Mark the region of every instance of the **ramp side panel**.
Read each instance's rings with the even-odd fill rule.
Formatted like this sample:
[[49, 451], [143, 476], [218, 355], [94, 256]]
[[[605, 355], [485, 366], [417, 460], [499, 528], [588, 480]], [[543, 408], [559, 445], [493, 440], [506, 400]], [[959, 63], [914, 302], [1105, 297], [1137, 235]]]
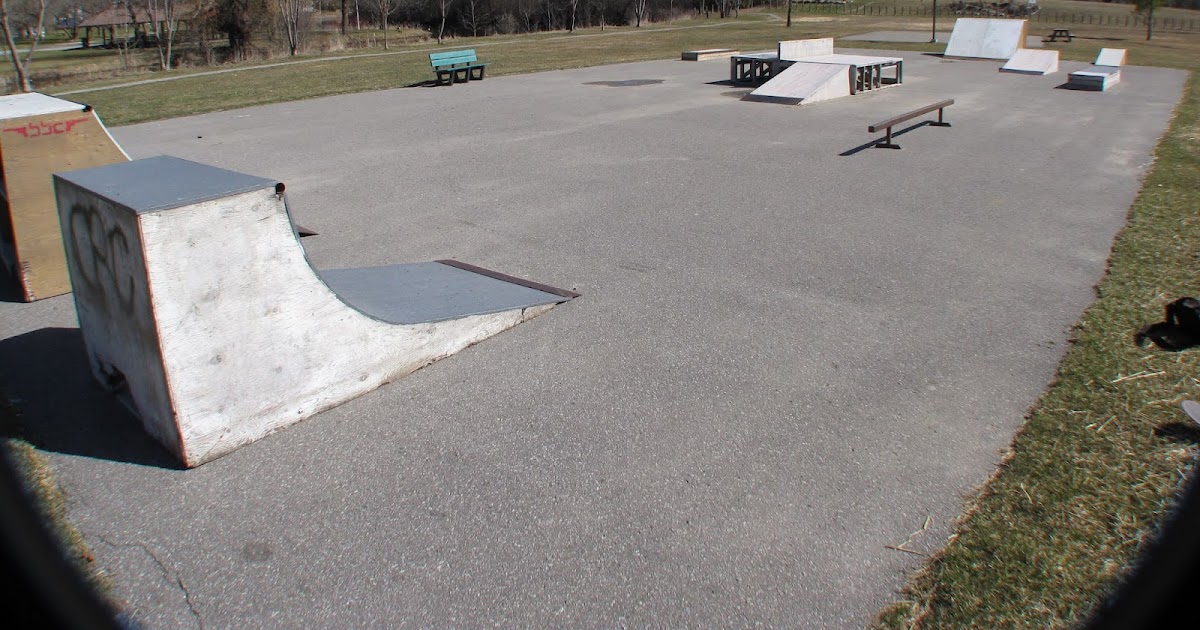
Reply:
[[165, 366], [161, 360], [161, 350], [145, 262], [142, 256], [141, 232], [134, 212], [57, 175], [53, 179], [66, 257], [79, 324], [91, 370], [96, 380], [112, 392], [140, 419], [146, 432], [173, 454], [182, 459], [183, 448], [177, 426], [172, 420], [172, 404]]
[[795, 104], [810, 103], [850, 95], [850, 78], [851, 66], [820, 63], [816, 64], [797, 62], [747, 96], [747, 100]]
[[1057, 72], [1059, 68], [1059, 51], [1047, 49], [1019, 49], [999, 70], [1005, 72], [1039, 75], [1045, 75]]
[[1103, 91], [1119, 82], [1121, 77], [1120, 69], [1094, 66], [1087, 70], [1071, 72], [1068, 76], [1068, 86], [1080, 89]]
[[949, 58], [1006, 60], [1012, 57], [1025, 41], [1027, 24], [1024, 20], [979, 18], [958, 18], [944, 53], [945, 57]]

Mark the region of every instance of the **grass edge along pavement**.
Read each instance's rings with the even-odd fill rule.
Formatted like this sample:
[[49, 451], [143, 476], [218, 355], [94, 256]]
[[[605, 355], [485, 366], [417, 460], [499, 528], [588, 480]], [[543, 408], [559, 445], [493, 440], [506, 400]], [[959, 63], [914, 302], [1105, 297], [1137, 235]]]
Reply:
[[[112, 585], [108, 576], [94, 563], [95, 559], [80, 533], [70, 521], [64, 492], [55, 479], [44, 457], [24, 438], [19, 412], [0, 391], [0, 466], [10, 469], [1, 473], [11, 474], [20, 487], [15, 489], [17, 497], [9, 497], [5, 493], [5, 530], [18, 527], [19, 516], [8, 511], [16, 511], [19, 506], [7, 504], [9, 498], [25, 502], [25, 506], [39, 519], [52, 545], [56, 547], [66, 567], [73, 571], [83, 585], [96, 595], [99, 602], [115, 610], [117, 606], [112, 597]], [[23, 539], [6, 541], [6, 560], [18, 561], [8, 556], [16, 551], [11, 546], [22, 545], [35, 556], [19, 561], [24, 562], [47, 562], [36, 541]], [[8, 566], [8, 577], [33, 578], [33, 567], [16, 567]], [[53, 570], [38, 577], [53, 580], [56, 586], [64, 586], [56, 578]]]
[[[1199, 293], [1195, 271], [1200, 231], [1195, 209], [1200, 207], [1200, 86], [1192, 74], [1169, 128], [1155, 148], [1155, 160], [1111, 252], [1108, 271], [1098, 286], [1098, 296], [1075, 327], [1071, 347], [1060, 364], [1057, 375], [1016, 436], [997, 471], [976, 496], [970, 497], [949, 541], [911, 579], [901, 595], [906, 600], [884, 608], [873, 622], [875, 627], [1059, 627], [1083, 622], [1114, 592], [1164, 524], [1195, 464], [1200, 432], [1180, 418], [1179, 400], [1197, 396], [1197, 351], [1171, 353], [1132, 345], [1132, 331], [1162, 318], [1162, 306], [1175, 297]], [[1133, 62], [1198, 69], [1194, 62], [1158, 58], [1134, 37], [1127, 42]], [[627, 49], [606, 57], [591, 50], [583, 60], [553, 59], [562, 68], [629, 61]], [[782, 32], [800, 39], [831, 24], [805, 24], [786, 32], [764, 27], [767, 40]], [[144, 105], [126, 95], [114, 100], [111, 109], [135, 110]], [[1095, 54], [1078, 45], [1062, 49], [1064, 58], [1084, 59]], [[865, 47], [923, 50], [923, 46], [861, 44]], [[514, 68], [512, 74], [549, 69], [540, 67]], [[106, 114], [109, 124], [130, 121]]]
[[1171, 519], [1194, 473], [1200, 430], [1179, 410], [1182, 400], [1198, 397], [1200, 350], [1173, 352], [1134, 345], [1133, 335], [1141, 326], [1162, 320], [1164, 305], [1175, 298], [1199, 293], [1196, 269], [1200, 256], [1200, 84], [1193, 71], [1168, 131], [1155, 148], [1155, 161], [1111, 251], [1107, 273], [1096, 288], [1098, 296], [1075, 327], [1071, 345], [1046, 393], [1032, 410], [992, 478], [967, 503], [947, 544], [912, 576], [901, 601], [881, 610], [872, 628], [1053, 627], [1087, 624], [1103, 611]]

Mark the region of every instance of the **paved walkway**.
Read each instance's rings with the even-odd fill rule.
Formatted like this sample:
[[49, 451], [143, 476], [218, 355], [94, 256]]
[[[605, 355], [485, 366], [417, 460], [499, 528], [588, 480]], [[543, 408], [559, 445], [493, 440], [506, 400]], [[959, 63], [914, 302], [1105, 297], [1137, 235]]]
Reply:
[[[654, 627], [742, 627], [861, 628], [923, 559], [888, 546], [932, 552], [944, 544], [963, 497], [984, 481], [1050, 379], [1092, 291], [1187, 76], [1181, 71], [1128, 66], [1119, 85], [1105, 93], [1058, 89], [1077, 62], [1047, 77], [1000, 74], [998, 62], [948, 60], [917, 53], [895, 53], [906, 60], [903, 86], [802, 107], [738, 101], [725, 62], [662, 61], [503, 77], [445, 88], [411, 88], [310, 100], [119, 128], [113, 134], [134, 157], [170, 154], [286, 181], [297, 221], [320, 232], [303, 243], [319, 269], [452, 258], [581, 292], [583, 297], [389, 385], [194, 470], [176, 470], [127, 413], [90, 381], [70, 296], [30, 304], [0, 303], [0, 373], [69, 497], [71, 515], [137, 621], [147, 628]], [[867, 124], [947, 97], [950, 128], [918, 127], [896, 136], [903, 151], [869, 150]]]

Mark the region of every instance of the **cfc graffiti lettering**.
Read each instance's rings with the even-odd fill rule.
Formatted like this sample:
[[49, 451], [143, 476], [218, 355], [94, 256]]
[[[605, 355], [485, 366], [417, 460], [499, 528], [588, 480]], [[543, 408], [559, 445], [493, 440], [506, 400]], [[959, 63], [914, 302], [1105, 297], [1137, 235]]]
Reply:
[[47, 122], [31, 122], [22, 127], [3, 128], [3, 132], [8, 132], [17, 133], [25, 137], [30, 138], [68, 133], [76, 125], [89, 119], [85, 117], [63, 121]]
[[106, 226], [103, 216], [97, 209], [76, 203], [72, 207], [69, 215], [70, 239], [67, 246], [73, 247], [83, 287], [74, 287], [76, 293], [87, 292], [91, 298], [111, 305], [115, 303], [118, 312], [128, 314], [133, 313], [135, 285], [131, 267], [129, 239], [119, 226]]

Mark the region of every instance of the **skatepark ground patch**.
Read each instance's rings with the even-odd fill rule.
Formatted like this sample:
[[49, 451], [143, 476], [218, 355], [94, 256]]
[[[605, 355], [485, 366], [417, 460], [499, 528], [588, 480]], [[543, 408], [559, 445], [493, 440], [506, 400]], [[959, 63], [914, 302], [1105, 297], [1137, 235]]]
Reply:
[[600, 85], [612, 87], [632, 87], [657, 84], [661, 84], [665, 81], [661, 79], [635, 79], [633, 80], [599, 81], [583, 83], [586, 85]]
[[[1133, 69], [1129, 81], [1146, 87], [1135, 104], [1154, 115], [1150, 131], [1122, 112], [1130, 91], [1098, 95], [1054, 91], [1052, 77], [999, 78], [994, 62], [936, 64], [936, 57], [912, 54], [908, 87], [822, 109], [769, 108], [722, 99], [711, 67], [673, 61], [495, 79], [453, 99], [479, 127], [419, 125], [444, 108], [441, 91], [408, 92], [400, 109], [393, 91], [309, 101], [119, 129], [123, 143], [146, 155], [169, 149], [289, 178], [340, 235], [306, 244], [316, 261], [340, 265], [452, 255], [553, 280], [584, 279], [589, 308], [567, 308], [218, 462], [196, 475], [51, 452], [52, 463], [77, 500], [74, 516], [97, 544], [98, 562], [122, 578], [117, 586], [149, 628], [202, 614], [211, 625], [244, 624], [278, 610], [280, 625], [304, 625], [307, 616], [335, 626], [389, 614], [481, 625], [502, 618], [519, 625], [741, 625], [862, 626], [913, 559], [896, 545], [928, 554], [948, 536], [960, 495], [983, 476], [1052, 375], [1069, 327], [1085, 304], [1138, 184], [1135, 176], [1168, 114], [1183, 80], [1158, 69]], [[853, 169], [826, 158], [863, 139], [862, 124], [945, 96], [959, 98], [955, 132], [913, 134], [905, 152], [863, 151]], [[43, 397], [16, 360], [0, 368], [23, 392], [29, 418], [88, 410], [81, 433], [108, 430], [117, 422], [93, 411], [60, 376]], [[1071, 106], [1128, 144], [1110, 153], [1078, 141], [1081, 131], [1044, 114]], [[652, 91], [591, 91], [578, 85], [620, 74], [650, 77], [679, 69], [669, 84]], [[1125, 428], [1125, 415], [1109, 423], [1077, 413], [1060, 425], [1106, 437]], [[277, 553], [254, 568], [223, 560], [250, 541], [270, 543]], [[24, 307], [43, 325], [70, 326], [74, 316], [51, 303]], [[152, 544], [190, 594], [186, 602], [138, 544]], [[330, 115], [350, 108], [371, 114], [372, 134]], [[485, 160], [473, 177], [447, 181], [448, 168]], [[374, 587], [363, 575], [402, 579], [409, 588]], [[355, 133], [355, 153], [320, 151]], [[1043, 487], [1028, 484], [1011, 495], [1041, 499]], [[21, 333], [22, 317], [4, 317], [5, 334]], [[177, 142], [195, 133], [225, 145]], [[1061, 193], [1082, 174], [1091, 185]], [[1066, 587], [1038, 593], [1075, 597]], [[20, 354], [51, 368], [53, 359]]]

